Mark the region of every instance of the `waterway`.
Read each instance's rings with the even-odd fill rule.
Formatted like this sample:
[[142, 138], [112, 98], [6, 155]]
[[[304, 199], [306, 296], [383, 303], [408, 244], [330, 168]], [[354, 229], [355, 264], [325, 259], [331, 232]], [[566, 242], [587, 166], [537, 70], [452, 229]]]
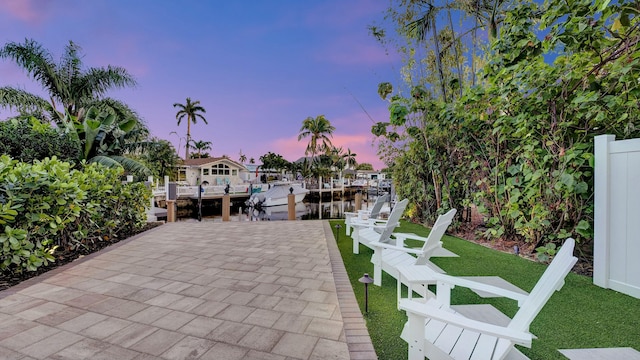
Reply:
[[[310, 202], [305, 198], [304, 202], [296, 204], [296, 220], [338, 219], [343, 218], [344, 212], [353, 212], [355, 209], [355, 203], [354, 199], [349, 199], [331, 200], [321, 201], [316, 198], [314, 202]], [[232, 201], [231, 206], [231, 215], [232, 221], [275, 221], [288, 219], [288, 206], [283, 206], [267, 207], [259, 210], [246, 207], [245, 203], [241, 201]], [[202, 207], [202, 221], [221, 221], [222, 217], [222, 213], [220, 205]], [[366, 194], [366, 192], [363, 196], [362, 208], [366, 208], [374, 203], [377, 195], [372, 193]], [[195, 208], [191, 216], [178, 218], [178, 221], [198, 221], [198, 212]]]

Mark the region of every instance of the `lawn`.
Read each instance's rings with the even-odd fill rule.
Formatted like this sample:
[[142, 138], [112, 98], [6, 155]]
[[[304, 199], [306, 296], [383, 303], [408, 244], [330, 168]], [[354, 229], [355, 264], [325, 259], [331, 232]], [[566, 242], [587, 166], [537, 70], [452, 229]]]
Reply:
[[[532, 359], [566, 359], [556, 350], [561, 349], [603, 347], [632, 347], [640, 351], [640, 300], [611, 290], [607, 290], [593, 285], [590, 277], [569, 273], [562, 289], [554, 294], [531, 325], [530, 330], [536, 336], [531, 349], [519, 347], [522, 352]], [[460, 258], [433, 258], [432, 261], [452, 276], [497, 275], [527, 291], [531, 290], [547, 266], [514, 255], [501, 252], [451, 236], [444, 236], [443, 241], [444, 247], [458, 254]], [[407, 358], [407, 344], [399, 337], [406, 318], [404, 312], [396, 309], [396, 280], [383, 272], [382, 287], [369, 285], [369, 312], [364, 316], [375, 350], [381, 360]], [[362, 312], [364, 312], [364, 285], [357, 281], [365, 273], [373, 274], [373, 266], [370, 262], [372, 251], [361, 245], [359, 255], [352, 254], [352, 240], [344, 233], [344, 221], [334, 220], [331, 225]], [[452, 304], [490, 303], [510, 317], [518, 310], [516, 302], [505, 298], [482, 299], [468, 289], [456, 287], [452, 292]], [[403, 222], [397, 232], [408, 232], [426, 236], [430, 230], [420, 225]], [[338, 223], [341, 227], [338, 233], [335, 227]]]

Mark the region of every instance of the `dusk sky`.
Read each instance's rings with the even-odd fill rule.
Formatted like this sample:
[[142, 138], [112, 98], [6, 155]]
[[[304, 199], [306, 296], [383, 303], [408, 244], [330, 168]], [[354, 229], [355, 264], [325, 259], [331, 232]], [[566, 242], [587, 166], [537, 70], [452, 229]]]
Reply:
[[[85, 67], [122, 66], [135, 76], [139, 86], [130, 89], [113, 91], [108, 95], [126, 102], [145, 120], [154, 136], [172, 141], [182, 157], [187, 128], [185, 119], [178, 128], [173, 103], [185, 103], [185, 99], [199, 100], [206, 111], [207, 125], [200, 121], [191, 127], [192, 139], [212, 142], [212, 156], [227, 155], [238, 161], [240, 150], [249, 158], [257, 159], [271, 150], [292, 161], [304, 156], [307, 140], [298, 141], [297, 136], [303, 120], [310, 116], [325, 115], [335, 128], [333, 143], [357, 154], [357, 161], [372, 163], [377, 170], [385, 166], [378, 158], [370, 129], [373, 123], [358, 102], [375, 121], [388, 121], [387, 103], [377, 96], [377, 84], [387, 81], [397, 84], [400, 80], [400, 61], [398, 55], [390, 54], [368, 33], [367, 26], [381, 23], [389, 2], [380, 0], [333, 0], [311, 1], [291, 0], [191, 1], [139, 0], [0, 0], [0, 43], [23, 42], [25, 38], [32, 38], [51, 51], [57, 62], [70, 39], [82, 47]], [[8, 59], [0, 62], [0, 85], [18, 87], [43, 95], [40, 87]], [[9, 116], [7, 110], [0, 110], [0, 120]]]

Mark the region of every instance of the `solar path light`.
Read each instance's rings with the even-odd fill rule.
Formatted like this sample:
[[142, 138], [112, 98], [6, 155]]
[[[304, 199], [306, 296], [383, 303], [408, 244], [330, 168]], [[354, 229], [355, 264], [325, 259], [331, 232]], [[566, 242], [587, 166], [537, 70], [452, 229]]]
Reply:
[[372, 283], [373, 283], [373, 279], [369, 277], [369, 273], [365, 273], [363, 277], [361, 277], [358, 281], [365, 284], [365, 313], [368, 313], [368, 285]]

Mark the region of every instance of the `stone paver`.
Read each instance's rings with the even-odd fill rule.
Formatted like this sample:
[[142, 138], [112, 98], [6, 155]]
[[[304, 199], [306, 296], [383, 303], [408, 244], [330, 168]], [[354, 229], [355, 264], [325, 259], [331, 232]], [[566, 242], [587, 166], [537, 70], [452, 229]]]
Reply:
[[49, 359], [56, 360], [93, 359], [226, 359], [303, 360], [338, 359], [377, 359], [367, 332], [328, 222], [320, 221], [237, 222], [183, 222], [166, 224], [32, 279], [0, 293], [0, 359]]

